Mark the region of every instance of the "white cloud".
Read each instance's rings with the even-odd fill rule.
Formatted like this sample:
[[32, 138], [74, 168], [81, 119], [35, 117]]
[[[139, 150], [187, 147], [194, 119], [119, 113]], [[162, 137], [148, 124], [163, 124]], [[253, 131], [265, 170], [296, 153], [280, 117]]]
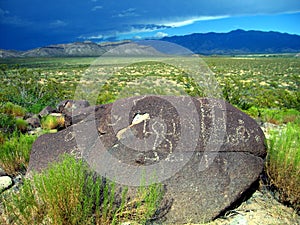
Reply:
[[223, 16], [205, 16], [197, 17], [189, 19], [181, 20], [178, 19], [177, 21], [167, 22], [163, 23], [162, 25], [173, 27], [180, 27], [193, 24], [194, 23], [198, 21], [216, 20], [219, 19], [227, 18], [230, 16], [225, 15]]
[[101, 34], [97, 34], [93, 35], [82, 35], [78, 38], [87, 40], [96, 39], [102, 39], [105, 37]]
[[99, 5], [94, 7], [91, 9], [91, 11], [95, 11], [103, 8], [104, 7]]
[[141, 40], [143, 38], [141, 36], [137, 35], [132, 38], [136, 40]]
[[161, 38], [166, 37], [169, 35], [166, 33], [162, 32], [158, 32], [155, 34], [155, 38]]
[[50, 26], [53, 27], [63, 27], [68, 25], [68, 23], [64, 21], [57, 19], [59, 20], [56, 20], [50, 23]]
[[125, 10], [124, 10], [117, 14], [118, 15], [112, 16], [115, 17], [120, 17], [118, 18], [127, 17], [133, 17], [138, 16], [140, 15], [136, 13], [136, 9], [134, 8], [130, 8]]

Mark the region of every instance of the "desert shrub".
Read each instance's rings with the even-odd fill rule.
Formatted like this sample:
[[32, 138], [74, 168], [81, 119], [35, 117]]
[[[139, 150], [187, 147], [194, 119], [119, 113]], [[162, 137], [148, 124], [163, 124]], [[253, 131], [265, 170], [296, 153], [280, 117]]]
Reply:
[[0, 130], [9, 135], [10, 134], [16, 129], [22, 132], [26, 131], [27, 127], [27, 123], [21, 118], [25, 116], [26, 110], [22, 107], [17, 105], [10, 102], [3, 103], [5, 104], [0, 105]]
[[4, 133], [9, 134], [7, 133], [12, 133], [15, 129], [15, 120], [16, 120], [14, 116], [5, 114], [4, 113], [0, 113], [0, 131], [2, 131]]
[[282, 110], [276, 109], [262, 109], [261, 112], [263, 120], [269, 122], [276, 124], [283, 124], [292, 123], [300, 125], [300, 112], [294, 109], [280, 109]]
[[222, 88], [222, 91], [224, 99], [230, 103], [238, 107], [243, 110], [246, 110], [253, 106], [253, 101], [250, 94], [249, 93], [251, 89], [248, 87], [244, 87], [241, 82], [234, 78], [227, 78], [225, 79], [224, 80], [224, 84]]
[[128, 201], [127, 190], [129, 189], [125, 188], [118, 194], [116, 184], [103, 178], [97, 176], [89, 170], [87, 165], [81, 160], [77, 160], [71, 156], [65, 155], [60, 163], [54, 163], [46, 170], [39, 174], [33, 174], [31, 180], [25, 180], [24, 184], [19, 193], [15, 194], [13, 193], [3, 199], [4, 203], [4, 214], [7, 219], [5, 223], [12, 224], [20, 224], [24, 225], [28, 224], [59, 224], [63, 225], [82, 224], [104, 224], [117, 224], [134, 219], [139, 224], [146, 222], [156, 211], [161, 199], [162, 193], [160, 185], [156, 184], [149, 187], [142, 187], [134, 199]]
[[271, 108], [290, 109], [294, 109], [292, 108], [299, 110], [300, 104], [300, 97], [299, 93], [280, 89], [271, 89], [257, 88], [255, 93], [254, 94], [255, 97], [253, 103], [255, 105], [258, 107], [265, 108]]
[[0, 107], [0, 111], [5, 114], [10, 115], [17, 117], [24, 117], [26, 112], [26, 110], [22, 107], [18, 105], [16, 105], [10, 102], [7, 102]]
[[243, 111], [254, 118], [260, 118], [262, 121], [271, 123], [279, 125], [279, 124], [283, 124], [292, 123], [300, 125], [300, 113], [298, 110], [294, 109], [271, 109], [254, 107], [254, 106], [246, 110]]
[[45, 129], [49, 130], [57, 128], [59, 126], [64, 124], [64, 120], [54, 116], [49, 115], [47, 116], [43, 118], [42, 117], [41, 124], [42, 128]]
[[0, 166], [10, 175], [15, 175], [22, 172], [25, 172], [28, 165], [30, 153], [32, 145], [36, 138], [36, 136], [24, 134], [20, 134], [16, 132], [15, 131], [12, 137], [11, 137], [7, 140], [1, 145], [0, 146]]
[[0, 78], [1, 82], [0, 87], [0, 100], [4, 102], [11, 102], [27, 109], [31, 112], [37, 113], [41, 110], [48, 105], [55, 105], [63, 96], [62, 86], [53, 79], [45, 79], [45, 81], [41, 82], [42, 75], [41, 71], [17, 67], [8, 69], [7, 66], [2, 65], [0, 68]]
[[25, 132], [27, 129], [28, 123], [24, 120], [22, 118], [18, 118], [15, 120], [16, 126], [16, 128], [21, 132]]
[[300, 134], [300, 129], [299, 125], [289, 123], [285, 128], [281, 130], [273, 131], [268, 141], [269, 146], [267, 159], [266, 166], [266, 170], [270, 180], [270, 184], [278, 189], [279, 195], [279, 199], [283, 202], [288, 203], [292, 205], [299, 211], [300, 207]]

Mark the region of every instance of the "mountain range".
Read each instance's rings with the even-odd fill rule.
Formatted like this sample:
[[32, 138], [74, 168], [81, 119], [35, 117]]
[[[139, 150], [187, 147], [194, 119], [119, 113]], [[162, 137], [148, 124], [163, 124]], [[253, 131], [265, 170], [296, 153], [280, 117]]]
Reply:
[[[160, 40], [177, 44], [190, 50], [196, 54], [213, 55], [211, 54], [226, 55], [251, 54], [267, 54], [290, 53], [300, 53], [300, 36], [284, 33], [274, 32], [252, 31], [236, 30], [226, 33], [197, 33], [188, 35], [165, 37]], [[26, 51], [6, 50], [0, 50], [0, 58], [29, 57], [69, 57], [100, 56], [106, 52], [119, 46], [121, 50], [128, 55], [161, 55], [154, 47], [146, 46], [129, 41], [100, 43], [100, 44], [87, 41], [85, 42], [80, 42], [64, 44], [51, 45]]]
[[165, 37], [161, 40], [170, 42], [175, 43], [182, 46], [187, 48], [193, 52], [199, 54], [209, 54], [207, 55], [216, 54], [264, 54], [287, 53], [300, 53], [300, 35], [293, 35], [285, 33], [274, 32], [252, 31], [236, 30], [228, 33], [213, 33], [213, 32], [204, 34], [198, 33], [188, 35], [180, 36]]

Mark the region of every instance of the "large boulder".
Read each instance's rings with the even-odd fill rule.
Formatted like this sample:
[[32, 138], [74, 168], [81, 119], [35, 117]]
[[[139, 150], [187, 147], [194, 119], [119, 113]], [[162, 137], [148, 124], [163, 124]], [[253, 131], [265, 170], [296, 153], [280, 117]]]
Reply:
[[253, 185], [258, 179], [263, 167], [264, 158], [266, 154], [265, 138], [263, 133], [255, 121], [245, 114], [224, 101], [215, 99], [166, 96], [141, 96], [118, 100], [114, 103], [87, 109], [91, 113], [85, 115], [73, 125], [55, 134], [49, 134], [39, 137], [33, 145], [28, 171], [44, 169], [50, 161], [58, 160], [61, 153], [71, 153], [78, 157], [83, 157], [97, 172], [110, 178], [122, 185], [128, 185], [134, 187], [140, 184], [142, 179], [155, 180], [164, 184], [166, 188], [165, 199], [172, 203], [167, 214], [162, 218], [163, 224], [182, 224], [190, 222], [201, 222], [213, 219], [237, 202]]

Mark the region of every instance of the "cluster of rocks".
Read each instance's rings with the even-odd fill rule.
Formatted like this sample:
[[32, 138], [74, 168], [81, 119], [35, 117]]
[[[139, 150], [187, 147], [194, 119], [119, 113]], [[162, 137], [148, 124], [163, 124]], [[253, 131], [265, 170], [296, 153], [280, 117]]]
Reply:
[[86, 101], [67, 101], [61, 104], [56, 110], [64, 115], [66, 128], [54, 134], [46, 134], [39, 137], [33, 145], [30, 158], [28, 173], [45, 169], [49, 163], [58, 160], [61, 154], [68, 153], [83, 158], [100, 174], [116, 180], [121, 185], [130, 185], [129, 193], [134, 191], [140, 180], [142, 170], [147, 178], [153, 177], [153, 171], [165, 188], [164, 202], [168, 203], [167, 210], [157, 221], [166, 224], [183, 224], [189, 222], [210, 221], [235, 205], [247, 196], [252, 194], [263, 168], [266, 153], [265, 136], [256, 122], [244, 113], [222, 100], [199, 98], [167, 96], [140, 96], [119, 100], [108, 105], [90, 106]]
[[53, 128], [53, 132], [57, 130], [56, 128], [60, 128], [58, 130], [61, 130], [71, 125], [72, 125], [72, 111], [81, 108], [85, 108], [89, 106], [89, 102], [84, 100], [64, 100], [58, 104], [56, 108], [54, 108], [50, 106], [45, 107], [42, 111], [37, 114], [29, 115], [26, 121], [28, 125], [28, 133], [31, 134], [42, 133], [42, 128], [41, 119], [45, 117], [50, 116], [58, 118], [63, 118], [64, 124]]
[[[28, 125], [27, 128], [27, 132], [30, 134], [42, 134], [43, 132], [41, 123], [41, 119], [49, 115], [55, 117], [60, 118], [60, 117], [64, 118], [64, 125], [60, 127], [61, 130], [67, 127], [72, 125], [72, 110], [78, 110], [81, 108], [85, 108], [89, 106], [88, 101], [81, 100], [75, 101], [77, 100], [66, 100], [59, 103], [56, 108], [54, 108], [49, 106], [45, 107], [42, 111], [37, 114], [27, 115], [26, 117], [26, 121]], [[21, 174], [13, 177], [8, 175], [0, 166], [0, 193], [1, 193], [8, 189], [17, 190], [22, 183], [23, 175]], [[57, 129], [55, 129], [51, 132], [57, 132]]]

